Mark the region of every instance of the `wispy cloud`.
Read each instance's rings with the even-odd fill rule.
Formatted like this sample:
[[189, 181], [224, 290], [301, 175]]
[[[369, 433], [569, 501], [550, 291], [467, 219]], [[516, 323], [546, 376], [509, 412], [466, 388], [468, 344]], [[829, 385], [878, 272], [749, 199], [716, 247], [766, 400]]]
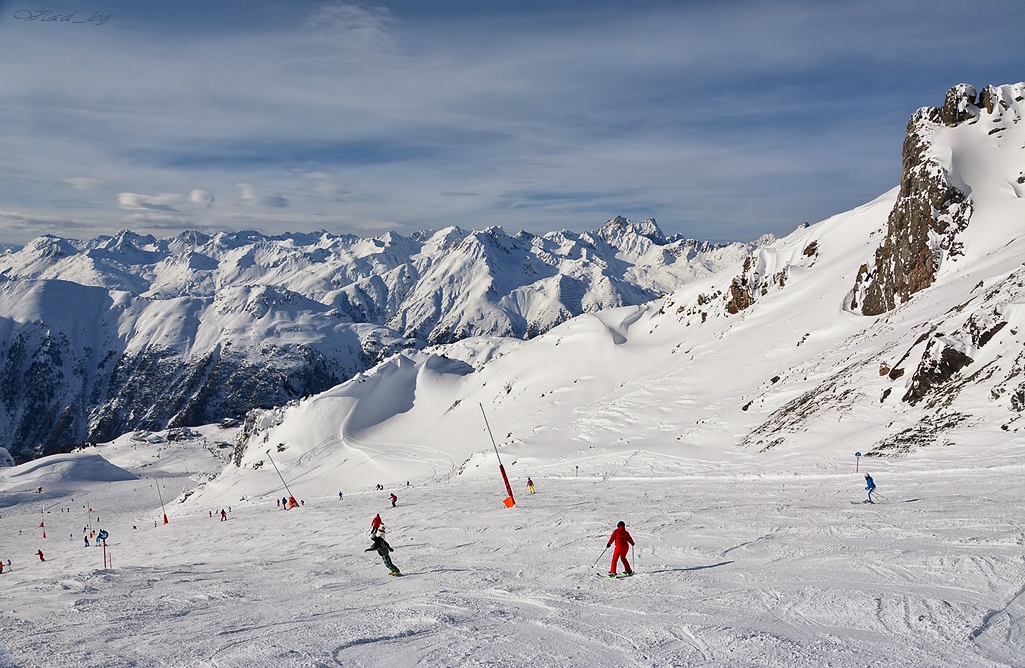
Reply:
[[153, 196], [127, 192], [118, 194], [117, 198], [119, 207], [123, 209], [134, 210], [160, 211], [174, 213], [180, 212], [175, 206], [185, 201], [184, 197], [180, 195], [164, 193]]
[[394, 34], [392, 30], [397, 21], [386, 7], [334, 2], [313, 9], [303, 26], [320, 33], [320, 37], [329, 39], [335, 48], [367, 56], [384, 53], [392, 49], [394, 45]]
[[[1013, 21], [993, 21], [994, 17], [1020, 15], [1018, 0], [979, 0], [970, 8], [932, 0], [835, 2], [732, 0], [717, 2], [422, 3], [406, 0], [372, 3], [251, 0], [245, 3], [148, 3], [108, 0], [113, 19], [89, 32], [68, 33], [0, 21], [1, 68], [0, 180], [8, 185], [0, 205], [41, 221], [91, 221], [101, 233], [114, 223], [264, 227], [269, 231], [337, 226], [337, 230], [499, 225], [530, 229], [589, 228], [614, 215], [657, 216], [666, 229], [704, 238], [753, 238], [766, 231], [784, 233], [800, 220], [816, 220], [868, 201], [897, 182], [905, 122], [917, 107], [941, 103], [946, 88], [963, 80], [980, 85], [1018, 80], [1025, 49]], [[979, 44], [1001, 44], [979, 58]]]
[[246, 183], [239, 183], [235, 185], [238, 189], [238, 200], [242, 205], [249, 206], [262, 206], [274, 208], [283, 208], [287, 207], [291, 204], [288, 199], [280, 194], [265, 196], [259, 195], [256, 188], [252, 184]]
[[82, 190], [84, 191], [93, 190], [103, 185], [103, 181], [94, 178], [84, 177], [71, 177], [62, 179], [62, 182], [77, 190]]
[[215, 201], [213, 194], [201, 189], [194, 189], [189, 192], [189, 202], [193, 204], [208, 207], [212, 207]]

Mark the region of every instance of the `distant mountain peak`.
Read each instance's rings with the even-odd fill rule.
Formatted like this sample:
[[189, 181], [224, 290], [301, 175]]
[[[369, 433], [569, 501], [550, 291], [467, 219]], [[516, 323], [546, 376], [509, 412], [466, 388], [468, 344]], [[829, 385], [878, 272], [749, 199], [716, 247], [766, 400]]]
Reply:
[[667, 243], [666, 237], [654, 219], [647, 219], [636, 223], [623, 216], [618, 216], [607, 221], [602, 227], [595, 231], [595, 236], [604, 240], [612, 246], [619, 247], [625, 238], [633, 236], [638, 236], [646, 238], [658, 245], [663, 245]]

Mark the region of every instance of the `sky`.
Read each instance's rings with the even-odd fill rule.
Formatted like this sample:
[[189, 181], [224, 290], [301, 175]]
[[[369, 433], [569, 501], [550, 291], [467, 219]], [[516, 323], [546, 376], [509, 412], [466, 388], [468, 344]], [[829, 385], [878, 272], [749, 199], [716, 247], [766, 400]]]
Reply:
[[899, 183], [901, 146], [908, 120], [916, 108], [941, 105], [947, 89], [962, 82], [981, 87], [1025, 80], [1025, 9], [1020, 0], [719, 1], [613, 0], [484, 3], [465, 1], [334, 2], [246, 0], [56, 0], [45, 4], [0, 0], [0, 243], [22, 244], [44, 233], [85, 239], [126, 229], [167, 238], [189, 228], [207, 232], [253, 229], [269, 234], [322, 230], [367, 235], [458, 226], [469, 230], [498, 225], [509, 231], [593, 230], [617, 214], [636, 220], [655, 217], [665, 232], [710, 241], [750, 241], [765, 233], [781, 234], [866, 203]]

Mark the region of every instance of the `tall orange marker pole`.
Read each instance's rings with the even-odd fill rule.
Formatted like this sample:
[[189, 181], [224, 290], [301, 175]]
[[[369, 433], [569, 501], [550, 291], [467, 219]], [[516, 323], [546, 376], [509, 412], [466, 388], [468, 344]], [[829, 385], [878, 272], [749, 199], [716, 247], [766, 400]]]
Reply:
[[500, 458], [499, 453], [482, 404], [479, 404], [481, 408], [485, 423], [494, 448], [496, 453], [496, 458], [498, 459], [500, 472], [504, 481], [508, 496], [505, 500], [505, 505], [510, 508], [515, 505], [512, 489], [503, 465]]

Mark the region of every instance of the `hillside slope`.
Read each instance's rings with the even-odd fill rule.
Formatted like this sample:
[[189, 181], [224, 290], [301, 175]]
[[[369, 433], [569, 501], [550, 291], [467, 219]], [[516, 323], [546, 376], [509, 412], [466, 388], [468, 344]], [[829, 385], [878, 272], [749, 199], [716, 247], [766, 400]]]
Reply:
[[[891, 221], [918, 193], [897, 189], [860, 208], [802, 229], [755, 252], [729, 269], [691, 283], [657, 301], [577, 317], [532, 340], [514, 344], [471, 338], [457, 345], [401, 353], [358, 378], [295, 406], [251, 417], [236, 459], [239, 466], [207, 493], [223, 494], [225, 485], [241, 484], [254, 493], [275, 485], [273, 473], [258, 473], [269, 454], [293, 476], [315, 466], [329, 489], [340, 484], [356, 487], [477, 467], [493, 456], [480, 409], [484, 408], [506, 459], [520, 464], [585, 461], [590, 457], [647, 452], [712, 462], [760, 462], [762, 466], [820, 465], [862, 453], [870, 457], [900, 456], [920, 447], [936, 447], [983, 438], [1016, 438], [1025, 397], [1022, 309], [1025, 199], [1014, 169], [1025, 163], [1025, 123], [1021, 122], [1023, 84], [986, 89], [984, 99], [1002, 101], [992, 109], [976, 106], [974, 89], [959, 86], [947, 101], [963, 109], [965, 116], [948, 126], [940, 117], [944, 110], [919, 112], [911, 127], [930, 140], [904, 168], [908, 173], [935, 162], [937, 178], [964, 193], [968, 216], [945, 238], [927, 236], [935, 263], [933, 280], [880, 315], [865, 315], [856, 308], [872, 258], [904, 232]], [[944, 211], [936, 211], [936, 226], [949, 222]]]
[[580, 313], [649, 300], [743, 256], [757, 244], [714, 245], [664, 236], [654, 221], [636, 223], [617, 217], [594, 232], [507, 235], [499, 228], [468, 232], [453, 228], [406, 237], [391, 233], [375, 239], [326, 234], [290, 234], [271, 238], [251, 231], [211, 236], [190, 232], [166, 240], [125, 232], [84, 242], [47, 236], [0, 257], [0, 443], [21, 460], [87, 441], [106, 441], [131, 430], [207, 424], [258, 407], [269, 408], [328, 389], [398, 351], [478, 335], [532, 337]]

